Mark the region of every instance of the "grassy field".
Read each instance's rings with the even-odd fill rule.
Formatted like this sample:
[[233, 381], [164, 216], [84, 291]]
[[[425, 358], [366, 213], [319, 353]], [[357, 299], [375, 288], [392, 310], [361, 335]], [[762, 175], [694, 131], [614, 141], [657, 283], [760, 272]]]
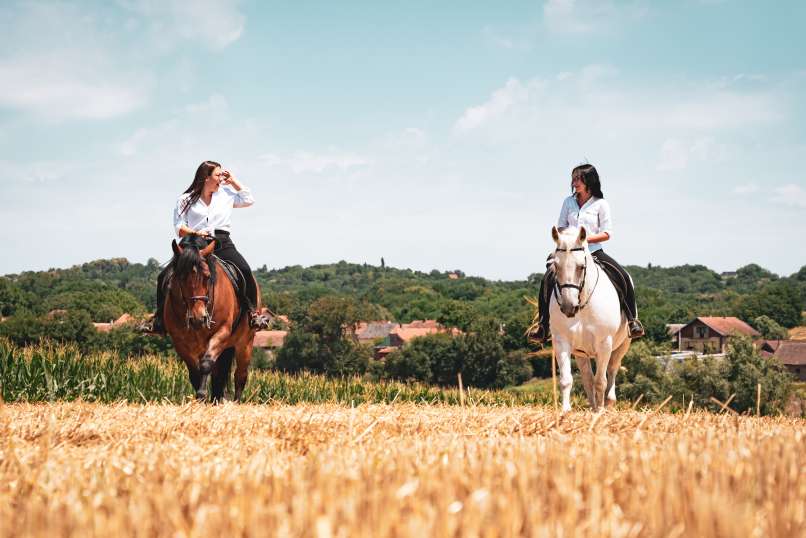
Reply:
[[626, 411], [595, 415], [578, 411], [561, 418], [546, 407], [467, 407], [407, 404], [350, 406], [329, 404], [270, 405], [126, 404], [69, 402], [49, 404], [4, 404], [0, 409], [0, 526], [1, 536], [169, 536], [522, 536], [801, 536], [806, 525], [806, 481], [802, 464], [806, 420], [693, 413], [689, 415]]

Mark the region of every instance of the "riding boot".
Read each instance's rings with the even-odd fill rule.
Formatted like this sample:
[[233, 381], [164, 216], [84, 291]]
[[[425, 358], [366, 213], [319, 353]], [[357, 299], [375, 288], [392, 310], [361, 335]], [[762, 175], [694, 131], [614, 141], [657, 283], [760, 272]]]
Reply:
[[630, 338], [633, 340], [643, 337], [645, 334], [644, 328], [639, 320], [636, 318], [628, 321], [628, 325], [630, 333]]
[[[543, 345], [548, 342], [550, 338], [549, 319], [549, 290], [553, 289], [554, 281], [554, 272], [548, 269], [541, 282], [538, 298], [539, 318], [538, 325], [534, 332], [529, 335], [530, 339], [535, 343]], [[547, 261], [551, 261], [551, 255]], [[547, 269], [549, 265], [547, 262]]]

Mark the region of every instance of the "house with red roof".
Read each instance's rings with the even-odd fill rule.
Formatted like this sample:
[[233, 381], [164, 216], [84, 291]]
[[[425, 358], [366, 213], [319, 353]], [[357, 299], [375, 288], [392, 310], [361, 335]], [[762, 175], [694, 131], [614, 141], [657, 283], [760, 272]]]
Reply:
[[806, 341], [787, 340], [780, 341], [773, 355], [782, 364], [800, 381], [806, 381]]
[[701, 316], [684, 325], [676, 334], [676, 339], [678, 351], [695, 351], [701, 353], [725, 353], [728, 339], [731, 335], [743, 335], [756, 339], [760, 337], [760, 333], [743, 321], [735, 317], [709, 317]]
[[279, 330], [261, 330], [256, 332], [253, 342], [253, 347], [268, 350], [273, 350], [282, 347], [285, 338], [289, 331]]

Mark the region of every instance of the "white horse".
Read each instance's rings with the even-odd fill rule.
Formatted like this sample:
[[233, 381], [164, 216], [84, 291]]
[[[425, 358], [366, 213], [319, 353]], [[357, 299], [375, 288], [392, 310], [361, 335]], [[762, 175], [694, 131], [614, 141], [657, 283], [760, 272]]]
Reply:
[[[554, 226], [551, 233], [556, 245], [553, 263], [556, 279], [554, 289], [550, 290], [550, 328], [559, 368], [563, 412], [571, 411], [570, 396], [572, 383], [571, 364], [571, 354], [575, 356], [581, 375], [584, 388], [592, 409], [597, 412], [605, 405], [612, 405], [615, 401], [615, 378], [623, 358], [630, 346], [629, 331], [626, 318], [622, 311], [617, 291], [604, 271], [595, 263], [588, 248], [586, 228], [564, 230], [561, 234]], [[596, 372], [594, 380], [590, 359], [596, 359]]]

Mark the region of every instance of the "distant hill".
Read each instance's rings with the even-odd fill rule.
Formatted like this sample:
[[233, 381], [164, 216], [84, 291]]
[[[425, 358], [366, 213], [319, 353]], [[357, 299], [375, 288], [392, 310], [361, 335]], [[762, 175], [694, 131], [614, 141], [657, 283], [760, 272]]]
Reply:
[[[527, 324], [532, 312], [522, 297], [536, 295], [542, 274], [536, 273], [518, 281], [496, 281], [465, 275], [461, 270], [425, 272], [342, 262], [307, 267], [295, 266], [269, 270], [265, 266], [254, 271], [266, 303], [277, 313], [304, 307], [323, 295], [349, 296], [367, 305], [375, 316], [406, 322], [416, 319], [435, 319], [461, 327], [477, 316], [492, 316], [504, 323]], [[627, 266], [636, 284], [640, 316], [654, 337], [664, 338], [664, 324], [685, 322], [697, 315], [735, 315], [750, 322], [759, 315], [767, 315], [787, 327], [798, 325], [806, 299], [806, 266], [793, 275], [782, 277], [752, 263], [725, 277], [701, 265], [686, 265], [675, 267]], [[0, 314], [6, 317], [25, 312], [41, 315], [55, 309], [84, 310], [96, 321], [110, 321], [125, 312], [137, 314], [154, 309], [156, 276], [161, 268], [154, 258], [145, 264], [131, 263], [125, 258], [93, 261], [68, 268], [0, 276]]]

